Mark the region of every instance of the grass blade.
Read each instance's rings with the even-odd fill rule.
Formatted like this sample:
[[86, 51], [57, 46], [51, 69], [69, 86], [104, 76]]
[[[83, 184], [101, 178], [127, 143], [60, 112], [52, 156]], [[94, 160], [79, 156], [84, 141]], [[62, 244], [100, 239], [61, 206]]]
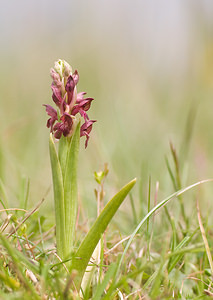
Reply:
[[205, 247], [209, 263], [211, 271], [212, 276], [213, 274], [213, 262], [211, 252], [210, 250], [208, 241], [206, 236], [204, 227], [203, 226], [201, 216], [199, 204], [198, 199], [197, 200], [197, 213], [199, 225], [201, 233]]
[[116, 264], [111, 264], [109, 267], [108, 271], [107, 271], [103, 280], [101, 284], [98, 285], [94, 296], [93, 299], [93, 300], [97, 300], [101, 299], [102, 293], [103, 295], [104, 290], [115, 272], [116, 268]]
[[[168, 264], [168, 273], [170, 273], [179, 261], [182, 259], [183, 255], [182, 254], [178, 254], [180, 255], [177, 255], [170, 260]], [[187, 245], [188, 245], [188, 244], [191, 239], [191, 237], [190, 236], [186, 236], [177, 246], [174, 250], [174, 251], [178, 250], [177, 251], [181, 249]]]
[[5, 208], [9, 208], [8, 202], [9, 204], [8, 198], [5, 187], [2, 180], [1, 179], [0, 177], [0, 191], [1, 201], [0, 201], [3, 207]]

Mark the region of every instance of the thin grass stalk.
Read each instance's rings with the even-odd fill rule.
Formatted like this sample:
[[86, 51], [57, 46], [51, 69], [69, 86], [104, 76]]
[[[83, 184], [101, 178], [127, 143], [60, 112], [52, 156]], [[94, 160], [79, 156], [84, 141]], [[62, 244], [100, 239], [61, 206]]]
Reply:
[[211, 275], [213, 276], [213, 262], [211, 253], [207, 238], [205, 232], [205, 230], [202, 223], [201, 215], [200, 211], [199, 202], [197, 198], [197, 213], [199, 225], [201, 233], [205, 247], [209, 263], [211, 271]]
[[[155, 218], [155, 214], [154, 212], [152, 219], [152, 228], [151, 230], [149, 242], [147, 247], [148, 247], [149, 250], [147, 251], [150, 253], [151, 246], [154, 230], [154, 224]], [[157, 204], [157, 199], [159, 187], [159, 182], [156, 182], [156, 187], [154, 199], [154, 206], [158, 205]]]
[[7, 193], [3, 182], [1, 178], [0, 179], [0, 198], [1, 196], [0, 202], [2, 205], [4, 209], [9, 208], [8, 203], [9, 203]]
[[[170, 147], [171, 151], [175, 166], [176, 180], [176, 185], [179, 191], [182, 187], [180, 173], [180, 163], [177, 154], [176, 150], [173, 144], [170, 141]], [[181, 213], [187, 228], [188, 228], [188, 219], [185, 213], [185, 207], [184, 209], [183, 199], [181, 195], [179, 198], [179, 201], [181, 209]]]
[[[148, 207], [147, 211], [148, 209], [147, 213], [149, 213], [150, 209], [151, 204], [150, 206], [151, 200], [151, 176], [149, 176], [148, 191]], [[149, 238], [149, 218], [147, 218], [147, 234]]]

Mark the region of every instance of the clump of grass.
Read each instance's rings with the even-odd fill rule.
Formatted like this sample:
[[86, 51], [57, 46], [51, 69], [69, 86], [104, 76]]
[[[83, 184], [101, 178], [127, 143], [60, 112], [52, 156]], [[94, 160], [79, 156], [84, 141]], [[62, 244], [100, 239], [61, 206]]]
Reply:
[[[120, 237], [112, 224], [108, 229], [100, 243], [99, 259], [92, 258], [90, 264], [93, 270], [85, 290], [80, 293], [74, 285], [76, 273], [69, 274], [66, 266], [57, 254], [55, 246], [54, 226], [45, 228], [45, 216], [38, 216], [38, 211], [44, 200], [39, 203], [30, 211], [22, 209], [11, 209], [4, 204], [5, 208], [1, 209], [2, 219], [0, 241], [1, 239], [1, 270], [0, 274], [1, 282], [0, 294], [2, 299], [101, 299], [141, 299], [200, 299], [213, 296], [212, 277], [211, 248], [211, 233], [208, 223], [203, 223], [199, 206], [198, 207], [198, 223], [189, 218], [187, 230], [183, 230], [179, 223], [185, 224], [184, 220], [177, 222], [172, 216], [172, 211], [165, 211], [166, 205], [171, 201], [179, 202], [179, 196], [185, 196], [187, 191], [201, 185], [211, 180], [203, 180], [180, 190], [167, 197], [167, 198], [151, 207], [152, 200], [148, 192], [149, 211], [138, 224], [130, 236]], [[104, 186], [100, 180], [96, 193], [97, 197], [104, 197]], [[85, 220], [79, 220], [77, 230], [83, 233]], [[132, 208], [132, 222], [139, 218], [136, 208]], [[152, 235], [147, 235], [147, 221], [152, 228]], [[158, 216], [159, 212], [161, 218], [160, 225], [156, 224]], [[132, 194], [132, 207], [135, 202]], [[169, 212], [168, 223], [166, 220]]]

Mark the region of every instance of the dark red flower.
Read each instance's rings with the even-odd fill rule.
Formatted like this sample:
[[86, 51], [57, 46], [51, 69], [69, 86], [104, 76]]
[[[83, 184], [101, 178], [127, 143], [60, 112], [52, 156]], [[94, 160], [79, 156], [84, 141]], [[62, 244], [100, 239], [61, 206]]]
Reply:
[[50, 128], [51, 128], [51, 133], [53, 130], [53, 126], [55, 122], [56, 121], [58, 120], [57, 113], [57, 112], [52, 106], [48, 105], [43, 105], [46, 107], [46, 111], [47, 113], [51, 118], [50, 117], [47, 121], [47, 127]]
[[85, 147], [86, 148], [88, 144], [89, 137], [90, 137], [89, 135], [92, 129], [92, 127], [94, 122], [95, 124], [96, 120], [90, 120], [86, 121], [81, 127], [80, 130], [80, 137], [85, 136], [86, 136]]
[[62, 133], [65, 137], [71, 134], [72, 130], [73, 121], [71, 115], [67, 114], [69, 113], [64, 113], [61, 118], [60, 117], [61, 122], [56, 123], [54, 127], [53, 128], [54, 133], [55, 132], [54, 136], [56, 137], [54, 138], [60, 139], [62, 135]]
[[76, 104], [72, 110], [72, 115], [76, 115], [79, 112], [81, 115], [85, 120], [85, 121], [90, 118], [88, 116], [86, 112], [87, 111], [88, 111], [91, 105], [91, 102], [95, 99], [91, 98], [87, 98], [83, 99], [77, 102], [76, 100], [76, 102], [80, 104]]

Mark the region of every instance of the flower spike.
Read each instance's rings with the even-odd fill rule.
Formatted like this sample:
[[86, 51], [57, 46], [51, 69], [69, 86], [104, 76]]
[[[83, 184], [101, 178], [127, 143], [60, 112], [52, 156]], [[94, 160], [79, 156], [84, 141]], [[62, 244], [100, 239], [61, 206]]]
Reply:
[[65, 60], [59, 60], [55, 62], [54, 68], [51, 68], [50, 73], [53, 81], [51, 86], [52, 92], [52, 99], [58, 108], [60, 110], [56, 111], [53, 107], [49, 105], [44, 105], [47, 113], [50, 117], [47, 122], [47, 126], [54, 135], [55, 139], [60, 139], [62, 135], [65, 137], [73, 136], [72, 135], [76, 125], [76, 118], [78, 114], [84, 119], [84, 123], [81, 127], [80, 136], [86, 136], [85, 148], [87, 147], [90, 133], [91, 132], [93, 123], [97, 121], [93, 120], [90, 120], [86, 112], [90, 109], [91, 103], [94, 99], [89, 97], [85, 98], [86, 93], [84, 92], [77, 93], [77, 86], [79, 79], [79, 75], [76, 69], [72, 74], [72, 68]]

